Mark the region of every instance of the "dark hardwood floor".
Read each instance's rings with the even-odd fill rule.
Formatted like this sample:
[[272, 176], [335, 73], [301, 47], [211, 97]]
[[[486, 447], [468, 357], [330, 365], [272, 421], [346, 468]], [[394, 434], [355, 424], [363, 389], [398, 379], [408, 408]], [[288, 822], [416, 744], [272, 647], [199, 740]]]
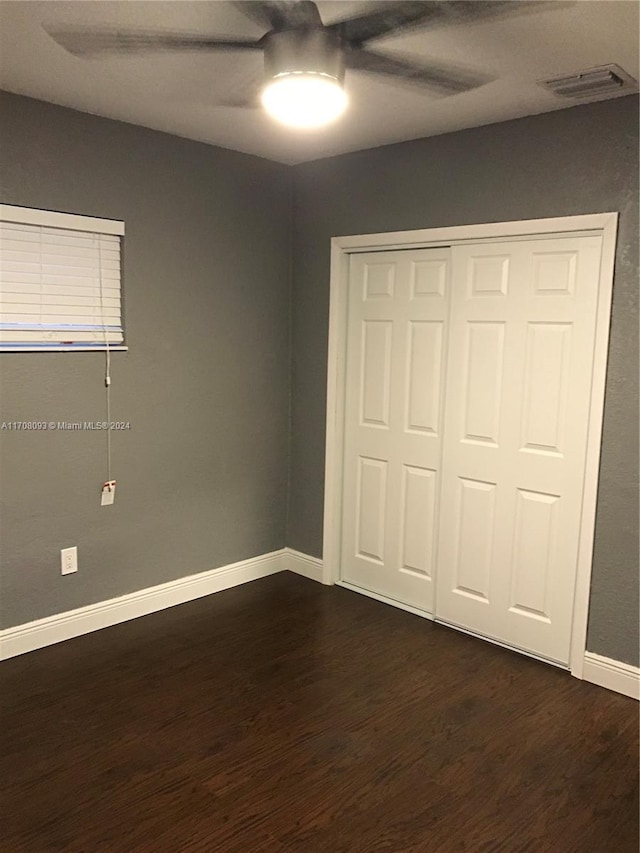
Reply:
[[2, 694], [1, 853], [190, 852], [212, 853], [386, 851], [533, 851], [638, 853], [638, 704], [632, 700], [572, 678], [566, 673], [339, 588], [331, 588], [285, 573], [8, 661], [0, 666]]

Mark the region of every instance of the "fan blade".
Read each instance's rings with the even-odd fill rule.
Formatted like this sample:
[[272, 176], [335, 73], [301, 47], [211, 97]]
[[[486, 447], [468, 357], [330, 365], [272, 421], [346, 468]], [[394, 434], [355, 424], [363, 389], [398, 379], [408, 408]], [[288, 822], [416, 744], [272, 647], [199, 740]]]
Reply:
[[379, 74], [393, 78], [400, 82], [416, 84], [433, 89], [444, 95], [453, 95], [479, 87], [493, 79], [486, 75], [470, 73], [453, 67], [431, 64], [419, 64], [397, 59], [368, 50], [360, 49], [353, 49], [346, 54], [347, 68], [368, 73]]
[[151, 52], [174, 51], [261, 50], [260, 41], [218, 38], [189, 35], [105, 28], [67, 29], [53, 25], [44, 25], [44, 29], [60, 46], [75, 56], [96, 56], [102, 54], [120, 54]]
[[510, 16], [525, 13], [558, 9], [574, 4], [568, 0], [491, 0], [406, 0], [398, 0], [394, 2], [378, 2], [373, 10], [360, 16], [333, 23], [326, 28], [355, 46], [359, 46], [370, 40], [389, 34], [395, 34], [404, 30], [421, 26], [433, 27], [453, 24], [472, 23], [493, 17]]
[[227, 98], [217, 102], [217, 106], [228, 108], [253, 109], [260, 109], [262, 105], [259, 92], [242, 96]]
[[264, 2], [260, 0], [241, 0], [234, 4], [237, 8], [250, 18], [261, 25], [277, 31], [300, 28], [313, 28], [322, 27], [322, 21], [316, 3], [309, 0], [295, 0], [276, 2]]
[[379, 2], [376, 8], [362, 15], [331, 24], [326, 28], [353, 45], [359, 45], [369, 40], [374, 39], [393, 31], [403, 30], [409, 27], [427, 23], [439, 14], [438, 7], [440, 3], [397, 0], [397, 2]]

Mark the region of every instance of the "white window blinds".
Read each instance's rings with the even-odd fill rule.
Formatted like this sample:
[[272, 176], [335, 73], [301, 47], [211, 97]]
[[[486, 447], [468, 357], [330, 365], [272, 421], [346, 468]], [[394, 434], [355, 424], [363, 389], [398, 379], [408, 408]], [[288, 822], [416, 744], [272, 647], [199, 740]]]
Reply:
[[104, 349], [108, 346], [118, 348], [123, 344], [120, 243], [124, 228], [122, 222], [0, 205], [0, 350], [41, 350]]

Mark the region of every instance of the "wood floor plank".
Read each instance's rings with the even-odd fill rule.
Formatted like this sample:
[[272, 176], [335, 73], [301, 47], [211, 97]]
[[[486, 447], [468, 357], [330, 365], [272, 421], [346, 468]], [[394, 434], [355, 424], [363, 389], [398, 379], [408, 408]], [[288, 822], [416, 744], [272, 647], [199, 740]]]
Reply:
[[638, 845], [638, 703], [570, 677], [567, 673], [339, 588], [327, 588], [287, 572], [7, 661], [0, 668], [2, 695], [2, 752], [0, 768], [1, 853], [307, 853], [366, 853], [412, 851], [637, 853]]

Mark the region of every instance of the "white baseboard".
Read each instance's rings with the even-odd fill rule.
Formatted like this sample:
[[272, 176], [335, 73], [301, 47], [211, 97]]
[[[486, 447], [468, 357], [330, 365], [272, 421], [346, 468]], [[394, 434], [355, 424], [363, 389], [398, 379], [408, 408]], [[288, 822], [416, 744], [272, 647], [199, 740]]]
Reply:
[[584, 657], [582, 679], [635, 699], [640, 699], [640, 668], [586, 651]]
[[[287, 547], [279, 550], [205, 572], [185, 577], [126, 595], [48, 617], [0, 631], [0, 661], [57, 643], [193, 600], [286, 570], [322, 583], [323, 561]], [[585, 652], [582, 679], [636, 699], [640, 699], [640, 668], [607, 658], [590, 652]]]
[[323, 563], [321, 559], [317, 558], [289, 548], [285, 548], [284, 551], [283, 561], [285, 569], [293, 572], [321, 583], [322, 579]]
[[48, 617], [0, 631], [0, 661], [50, 645], [202, 597], [285, 570], [284, 560], [287, 548], [270, 553], [138, 591], [133, 593]]

